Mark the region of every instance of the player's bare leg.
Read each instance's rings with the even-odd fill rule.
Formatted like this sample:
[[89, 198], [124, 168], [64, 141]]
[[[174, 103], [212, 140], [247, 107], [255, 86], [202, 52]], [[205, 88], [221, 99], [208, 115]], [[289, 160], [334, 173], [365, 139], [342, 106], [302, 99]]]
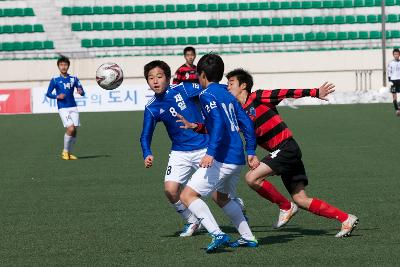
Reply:
[[393, 102], [396, 116], [400, 116], [400, 112], [397, 100], [397, 93], [392, 93]]
[[283, 226], [288, 223], [291, 218], [297, 213], [298, 209], [296, 205], [290, 201], [285, 197], [275, 188], [273, 184], [266, 180], [266, 178], [274, 174], [274, 172], [269, 166], [262, 162], [260, 162], [260, 165], [255, 169], [248, 172], [245, 177], [248, 185], [262, 197], [279, 206], [280, 211], [279, 216], [277, 222], [273, 225], [275, 229]]
[[357, 225], [359, 221], [357, 217], [351, 214], [346, 213], [339, 209], [329, 204], [322, 200], [315, 198], [311, 198], [306, 195], [304, 183], [300, 182], [294, 188], [292, 192], [292, 197], [295, 203], [301, 208], [317, 215], [332, 219], [336, 219], [342, 223], [341, 231], [336, 234], [336, 237], [343, 237], [350, 236], [351, 233]]
[[192, 236], [195, 231], [199, 228], [200, 224], [198, 220], [190, 211], [180, 200], [180, 194], [181, 184], [173, 181], [166, 181], [164, 184], [164, 191], [167, 198], [172, 205], [180, 216], [184, 219], [186, 223], [182, 232], [179, 236], [184, 237]]
[[77, 127], [73, 125], [66, 127], [66, 132], [64, 136], [64, 148], [62, 154], [62, 159], [67, 160], [75, 160], [78, 158], [77, 157], [71, 154], [71, 152], [73, 144], [75, 144], [76, 140], [77, 132]]

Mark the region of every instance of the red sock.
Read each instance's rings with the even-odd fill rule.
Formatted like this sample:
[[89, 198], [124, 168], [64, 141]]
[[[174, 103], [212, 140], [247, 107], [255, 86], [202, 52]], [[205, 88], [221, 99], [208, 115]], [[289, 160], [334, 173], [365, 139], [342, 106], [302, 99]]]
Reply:
[[284, 210], [288, 210], [291, 208], [291, 204], [288, 199], [287, 199], [269, 182], [265, 180], [264, 181], [261, 186], [256, 192], [261, 196], [267, 199], [273, 203], [278, 204], [279, 208]]
[[314, 214], [328, 218], [335, 219], [341, 222], [343, 222], [348, 218], [348, 214], [333, 206], [321, 200], [314, 198], [313, 199], [308, 210]]

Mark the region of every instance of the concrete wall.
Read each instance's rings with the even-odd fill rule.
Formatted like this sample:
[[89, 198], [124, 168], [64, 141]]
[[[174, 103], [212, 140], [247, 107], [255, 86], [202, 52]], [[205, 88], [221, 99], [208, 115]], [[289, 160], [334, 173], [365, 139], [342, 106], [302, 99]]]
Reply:
[[[356, 70], [372, 70], [371, 75], [366, 76], [367, 80], [362, 82], [364, 86], [370, 82], [373, 89], [379, 89], [382, 85], [382, 67], [381, 50], [363, 50], [360, 51], [293, 52], [289, 53], [244, 54], [234, 55], [223, 55], [227, 71], [237, 67], [242, 67], [252, 72], [255, 79], [255, 88], [300, 88], [315, 87], [327, 80], [336, 84], [338, 92], [356, 90]], [[95, 84], [95, 72], [98, 66], [105, 62], [116, 62], [124, 69], [125, 83], [141, 83], [145, 82], [142, 76], [144, 64], [155, 59], [165, 60], [171, 66], [173, 73], [184, 61], [182, 56], [167, 56], [165, 57], [126, 57], [82, 59], [73, 59], [71, 64], [70, 73], [78, 76], [82, 81], [84, 85]], [[58, 74], [55, 60], [28, 60], [26, 61], [0, 61], [0, 88], [34, 87], [38, 86], [46, 88], [51, 77]], [[391, 50], [387, 49], [387, 61], [391, 60]]]

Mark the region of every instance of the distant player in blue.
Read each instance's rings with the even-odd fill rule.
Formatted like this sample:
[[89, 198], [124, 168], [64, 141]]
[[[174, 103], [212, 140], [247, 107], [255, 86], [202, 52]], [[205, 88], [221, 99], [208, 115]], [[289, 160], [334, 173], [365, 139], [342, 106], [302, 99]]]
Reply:
[[197, 96], [201, 91], [199, 84], [186, 83], [182, 83], [175, 85], [169, 85], [171, 77], [171, 71], [169, 66], [163, 61], [156, 60], [149, 63], [144, 67], [144, 76], [149, 86], [155, 93], [154, 97], [149, 101], [145, 107], [143, 123], [143, 128], [140, 140], [141, 143], [145, 167], [150, 168], [153, 164], [154, 158], [150, 147], [154, 131], [157, 123], [162, 121], [165, 126], [172, 144], [169, 160], [164, 179], [164, 186], [166, 196], [175, 209], [183, 218], [187, 222], [180, 236], [183, 237], [191, 236], [199, 227], [200, 223], [196, 217], [182, 204], [179, 197], [182, 185], [186, 183], [195, 170], [199, 169], [199, 163], [201, 159], [205, 154], [208, 141], [208, 136], [191, 131], [183, 130], [176, 122], [178, 113], [183, 114], [193, 120], [202, 120], [200, 113], [197, 109], [193, 98]]
[[[207, 248], [207, 252], [213, 252], [218, 248], [225, 245], [254, 247], [259, 246], [243, 214], [240, 206], [236, 201], [232, 201], [229, 196], [236, 194], [236, 187], [242, 168], [246, 163], [239, 128], [245, 138], [248, 163], [252, 169], [259, 165], [259, 161], [255, 155], [256, 139], [252, 122], [235, 98], [227, 91], [226, 86], [219, 84], [223, 76], [224, 70], [224, 64], [220, 56], [213, 54], [207, 54], [202, 57], [198, 63], [197, 69], [199, 76], [200, 85], [205, 88], [200, 95], [200, 101], [202, 108], [202, 112], [205, 117], [205, 125], [208, 131], [210, 138], [206, 153], [200, 163], [201, 168], [196, 171], [181, 194], [180, 199], [196, 217], [200, 219], [202, 224], [214, 238]], [[205, 202], [200, 197], [209, 195], [213, 193], [213, 198], [232, 222], [241, 236], [236, 242], [229, 243], [230, 237], [221, 230]], [[181, 123], [184, 116], [179, 118]], [[185, 124], [181, 127], [185, 129]]]
[[[76, 88], [78, 93], [83, 97], [85, 93], [79, 80], [76, 76], [72, 76], [68, 74], [70, 63], [69, 59], [65, 57], [62, 57], [57, 60], [57, 65], [60, 72], [60, 75], [51, 79], [46, 96], [52, 99], [57, 99], [57, 104], [60, 116], [64, 126], [66, 128], [66, 132], [64, 136], [64, 148], [61, 156], [63, 160], [75, 160], [78, 158], [71, 154], [72, 146], [76, 142], [77, 128], [80, 124], [78, 111], [74, 96], [74, 89]], [[55, 94], [52, 93], [55, 89]]]

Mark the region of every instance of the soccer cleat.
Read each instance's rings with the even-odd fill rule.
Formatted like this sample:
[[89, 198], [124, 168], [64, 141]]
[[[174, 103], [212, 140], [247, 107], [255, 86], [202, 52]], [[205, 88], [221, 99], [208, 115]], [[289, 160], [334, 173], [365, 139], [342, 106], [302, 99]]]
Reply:
[[258, 247], [258, 243], [257, 239], [254, 238], [254, 240], [249, 240], [242, 237], [240, 237], [240, 238], [233, 242], [231, 242], [230, 241], [229, 246], [233, 248], [240, 247], [254, 247], [252, 248]]
[[76, 160], [79, 158], [74, 155], [70, 154], [69, 154], [69, 159], [72, 160]]
[[185, 224], [183, 229], [180, 235], [180, 237], [187, 237], [191, 236], [197, 231], [200, 229], [200, 224], [201, 226], [200, 220], [199, 222], [193, 223], [189, 223]]
[[277, 222], [273, 225], [273, 228], [277, 229], [287, 224], [290, 220], [298, 211], [298, 207], [295, 203], [291, 202], [291, 208], [288, 210], [284, 210], [280, 209], [279, 217]]
[[61, 155], [61, 158], [64, 160], [77, 160], [78, 158], [76, 156], [72, 155], [68, 152], [67, 151], [63, 151]]
[[341, 231], [336, 234], [335, 237], [339, 238], [342, 237], [346, 237], [350, 236], [355, 227], [358, 225], [359, 221], [359, 220], [355, 215], [349, 214], [348, 218], [342, 223], [342, 226]]
[[215, 251], [217, 249], [224, 246], [229, 245], [230, 238], [227, 234], [223, 233], [222, 234], [214, 235], [212, 235], [212, 241], [207, 247], [206, 251], [207, 253], [211, 253]]

